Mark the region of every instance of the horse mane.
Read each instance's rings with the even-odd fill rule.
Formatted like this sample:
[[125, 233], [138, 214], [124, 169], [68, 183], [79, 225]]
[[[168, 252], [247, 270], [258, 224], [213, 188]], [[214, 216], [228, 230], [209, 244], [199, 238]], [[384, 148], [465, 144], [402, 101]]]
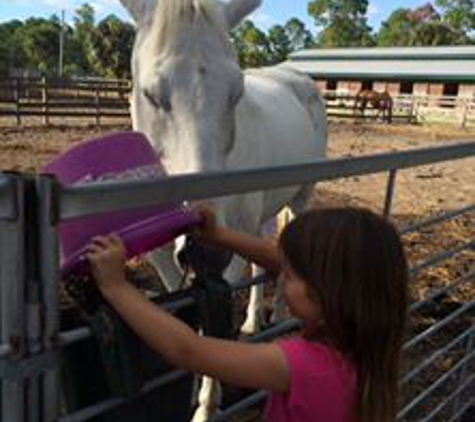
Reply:
[[148, 39], [153, 43], [153, 51], [159, 51], [165, 54], [174, 48], [185, 24], [196, 26], [211, 27], [220, 34], [227, 51], [232, 51], [232, 49], [228, 34], [228, 26], [224, 16], [218, 12], [217, 2], [210, 0], [160, 0], [158, 5], [155, 11], [153, 21]]

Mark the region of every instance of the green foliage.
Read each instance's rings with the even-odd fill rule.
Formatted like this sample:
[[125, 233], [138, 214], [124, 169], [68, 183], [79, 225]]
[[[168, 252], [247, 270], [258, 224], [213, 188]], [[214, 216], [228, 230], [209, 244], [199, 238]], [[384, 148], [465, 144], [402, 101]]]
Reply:
[[3, 44], [0, 44], [0, 78], [6, 78], [8, 75], [8, 50], [5, 44], [1, 43]]
[[293, 18], [284, 25], [275, 25], [266, 33], [256, 27], [252, 21], [248, 20], [244, 21], [240, 26], [231, 33], [231, 38], [238, 53], [239, 59], [241, 66], [245, 68], [252, 67], [257, 67], [279, 63], [286, 60], [288, 56], [291, 52], [305, 48], [310, 48], [313, 44], [313, 39], [311, 33], [300, 20]]
[[246, 20], [232, 32], [231, 37], [238, 54], [241, 66], [245, 68], [250, 67], [257, 67], [265, 65], [270, 62], [269, 51], [270, 53], [270, 47], [269, 42], [265, 33], [257, 28], [251, 20]]
[[461, 33], [455, 30], [450, 26], [442, 22], [429, 22], [426, 24], [421, 26], [416, 33], [414, 45], [429, 46], [463, 45], [467, 44], [468, 40], [463, 33]]
[[20, 36], [20, 31], [23, 25], [21, 21], [17, 20], [13, 20], [0, 25], [0, 77], [7, 77], [10, 69], [22, 67], [22, 65], [26, 60], [26, 55], [24, 51]]
[[409, 9], [396, 9], [386, 21], [382, 23], [381, 27], [377, 35], [377, 44], [380, 46], [406, 46], [411, 45], [412, 41], [414, 26], [412, 21], [409, 17], [410, 11]]
[[110, 15], [99, 23], [92, 33], [91, 40], [90, 50], [88, 55], [90, 63], [95, 71], [102, 76], [114, 78], [130, 78], [130, 62], [135, 34], [135, 29], [132, 25], [122, 21], [114, 15]]
[[[109, 16], [97, 24], [94, 8], [90, 4], [84, 3], [75, 12], [72, 26], [64, 25], [63, 30], [64, 50], [63, 73], [68, 76], [95, 76], [121, 78], [130, 76], [130, 60], [136, 28], [114, 16]], [[15, 21], [0, 25], [0, 39], [4, 40], [0, 45], [0, 74], [7, 74], [9, 69], [13, 68], [38, 70], [45, 74], [52, 75], [58, 73], [59, 57], [59, 43], [61, 27], [61, 20], [56, 15], [48, 19], [29, 19], [25, 22]], [[292, 18], [284, 26], [276, 25], [267, 32], [260, 29], [251, 21], [246, 21], [230, 34], [239, 57], [242, 67], [259, 67], [284, 61], [292, 51], [309, 47], [313, 44], [312, 34], [299, 19]]]
[[465, 32], [460, 28], [455, 27], [449, 24], [445, 17], [440, 15], [431, 4], [427, 4], [414, 10], [406, 9], [398, 9], [384, 22], [377, 36], [377, 43], [381, 46], [423, 46], [456, 45], [467, 44], [469, 40]]
[[323, 47], [339, 47], [362, 46], [369, 46], [374, 45], [374, 41], [367, 17], [369, 2], [368, 0], [313, 0], [308, 5], [308, 12], [310, 16], [314, 18], [316, 26], [322, 29], [318, 37], [318, 44]]
[[243, 64], [244, 67], [259, 67], [267, 64], [268, 60], [269, 45], [266, 34], [255, 26], [252, 22], [248, 21], [248, 22], [242, 35], [246, 52]]
[[444, 14], [443, 19], [450, 27], [465, 34], [465, 35], [475, 37], [475, 0], [436, 0], [436, 4], [443, 10]]
[[270, 63], [279, 63], [286, 60], [288, 56], [292, 50], [291, 42], [284, 27], [280, 25], [276, 25], [270, 29], [268, 33], [268, 39], [270, 54]]
[[96, 24], [95, 23], [95, 10], [88, 4], [84, 4], [75, 11], [74, 22], [74, 30], [73, 35], [70, 40], [71, 54], [72, 62], [79, 71], [81, 73], [88, 74], [92, 72], [93, 68], [91, 61], [93, 53], [92, 52], [92, 39]]
[[311, 33], [305, 26], [303, 22], [296, 18], [291, 18], [285, 25], [285, 31], [288, 38], [290, 42], [290, 50], [295, 51], [313, 47], [314, 45], [313, 37]]
[[44, 74], [49, 75], [56, 74], [58, 67], [59, 44], [60, 24], [54, 19], [31, 18], [26, 20], [20, 31], [20, 35], [21, 43], [27, 59], [30, 64]]
[[[242, 67], [258, 67], [283, 62], [293, 51], [315, 47], [353, 47], [378, 45], [383, 46], [456, 45], [475, 43], [475, 0], [434, 0], [437, 10], [430, 2], [413, 10], [405, 8], [396, 9], [382, 25], [378, 33], [374, 35], [368, 23], [369, 0], [314, 0], [308, 2], [308, 13], [314, 20], [318, 32], [316, 38], [298, 18], [292, 18], [284, 25], [275, 25], [266, 32], [260, 29], [251, 21], [247, 20], [230, 34]], [[95, 76], [121, 78], [130, 76], [129, 64], [136, 28], [114, 16], [109, 16], [97, 24], [94, 7], [86, 3], [76, 9], [72, 26], [65, 25], [63, 29], [64, 51], [64, 73], [68, 75]], [[48, 19], [31, 18], [23, 22], [14, 20], [0, 24], [0, 77], [6, 77], [12, 69], [39, 71], [52, 76], [58, 72], [61, 23], [59, 17], [55, 15]]]

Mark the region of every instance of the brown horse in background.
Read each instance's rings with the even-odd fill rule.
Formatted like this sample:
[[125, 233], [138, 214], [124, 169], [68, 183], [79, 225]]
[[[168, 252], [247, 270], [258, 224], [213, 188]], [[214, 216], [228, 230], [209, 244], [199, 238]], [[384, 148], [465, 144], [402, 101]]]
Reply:
[[378, 92], [373, 90], [363, 89], [357, 93], [355, 98], [354, 107], [354, 113], [359, 112], [362, 117], [364, 116], [366, 109], [370, 106], [377, 111], [376, 119], [382, 115], [383, 121], [388, 123], [392, 123], [393, 103], [393, 99], [388, 92]]

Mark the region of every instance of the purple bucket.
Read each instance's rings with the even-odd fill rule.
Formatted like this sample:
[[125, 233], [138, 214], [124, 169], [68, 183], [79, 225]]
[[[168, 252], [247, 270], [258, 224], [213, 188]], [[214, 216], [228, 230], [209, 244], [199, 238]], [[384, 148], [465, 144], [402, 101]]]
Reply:
[[[63, 259], [61, 272], [63, 276], [75, 271], [86, 269], [82, 258], [86, 246], [94, 236], [115, 233], [120, 235], [126, 246], [128, 258], [147, 252], [163, 245], [184, 233], [199, 222], [199, 218], [183, 205], [172, 204], [150, 207], [145, 209], [114, 212], [66, 221], [60, 224], [59, 231]], [[82, 143], [63, 154], [43, 168], [43, 173], [54, 174], [64, 186], [81, 185], [98, 182], [125, 180], [141, 180], [166, 176], [158, 156], [144, 135], [138, 132], [116, 132]]]

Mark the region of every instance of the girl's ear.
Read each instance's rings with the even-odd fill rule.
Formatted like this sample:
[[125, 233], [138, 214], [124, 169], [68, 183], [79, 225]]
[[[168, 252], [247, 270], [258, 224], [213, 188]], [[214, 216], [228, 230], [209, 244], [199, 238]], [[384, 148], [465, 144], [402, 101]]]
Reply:
[[226, 16], [230, 30], [238, 25], [244, 18], [256, 10], [261, 4], [263, 0], [231, 0], [226, 6]]

